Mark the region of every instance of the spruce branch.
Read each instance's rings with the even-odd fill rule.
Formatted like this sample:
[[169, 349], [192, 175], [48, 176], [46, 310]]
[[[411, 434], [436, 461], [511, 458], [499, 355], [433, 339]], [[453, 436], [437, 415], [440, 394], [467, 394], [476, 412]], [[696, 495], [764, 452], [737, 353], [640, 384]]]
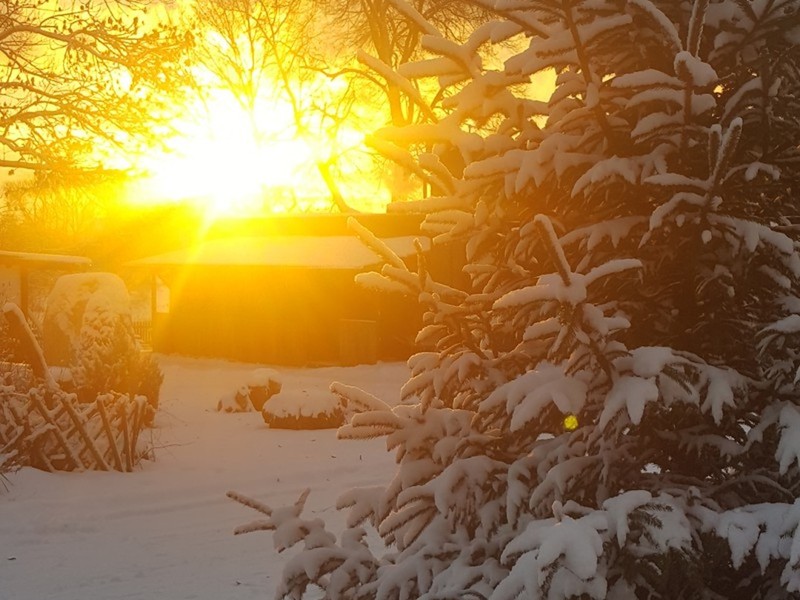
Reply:
[[226, 495], [229, 498], [241, 504], [265, 515], [270, 516], [272, 515], [272, 509], [268, 506], [259, 501], [234, 491], [228, 491]]
[[694, 56], [699, 56], [700, 44], [702, 38], [703, 28], [709, 3], [709, 0], [694, 0], [687, 35], [686, 48], [688, 52]]
[[538, 215], [534, 218], [534, 222], [547, 251], [563, 282], [567, 286], [571, 285], [571, 268], [567, 260], [558, 238], [553, 228], [552, 223], [548, 217], [544, 215]]

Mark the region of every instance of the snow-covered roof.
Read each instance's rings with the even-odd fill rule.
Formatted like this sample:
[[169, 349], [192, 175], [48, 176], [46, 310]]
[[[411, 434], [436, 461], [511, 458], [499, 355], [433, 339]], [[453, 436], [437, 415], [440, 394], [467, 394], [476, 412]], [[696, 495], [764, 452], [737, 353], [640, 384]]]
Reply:
[[[380, 256], [354, 236], [292, 236], [283, 236], [227, 238], [207, 241], [193, 248], [176, 251], [132, 261], [131, 266], [181, 266], [191, 264], [209, 266], [285, 266], [330, 269], [349, 269], [358, 270], [378, 265], [383, 262]], [[402, 258], [415, 255], [414, 240], [419, 239], [424, 250], [430, 249], [431, 243], [429, 238], [417, 236], [387, 237], [381, 240]]]
[[87, 267], [91, 265], [91, 260], [87, 257], [68, 255], [39, 253], [8, 251], [0, 250], [0, 264], [20, 264], [59, 265], [73, 267]]

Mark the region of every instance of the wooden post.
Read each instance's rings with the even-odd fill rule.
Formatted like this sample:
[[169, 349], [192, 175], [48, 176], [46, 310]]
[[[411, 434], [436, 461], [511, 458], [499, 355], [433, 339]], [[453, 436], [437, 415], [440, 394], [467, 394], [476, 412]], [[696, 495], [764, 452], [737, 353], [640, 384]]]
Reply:
[[144, 412], [146, 409], [146, 402], [140, 402], [139, 399], [130, 393], [130, 397], [133, 401], [133, 406], [134, 410], [133, 417], [133, 424], [131, 428], [131, 439], [130, 443], [132, 456], [136, 455], [135, 454], [138, 441], [138, 437], [144, 421]]
[[24, 315], [28, 315], [29, 313], [30, 292], [29, 283], [29, 273], [27, 269], [23, 267], [20, 267], [20, 307]]
[[119, 450], [117, 446], [117, 438], [112, 429], [102, 397], [98, 396], [96, 401], [96, 405], [102, 421], [104, 430], [108, 439], [115, 465], [117, 471], [123, 471], [122, 461]]
[[130, 444], [130, 437], [128, 427], [128, 422], [127, 407], [125, 401], [120, 401], [117, 403], [119, 416], [121, 421], [121, 425], [123, 437], [123, 443], [125, 455], [124, 454], [125, 464], [125, 472], [132, 472], [132, 452]]
[[56, 391], [60, 389], [58, 385], [50, 372], [46, 363], [43, 351], [30, 328], [23, 312], [16, 304], [9, 302], [2, 306], [2, 311], [10, 326], [12, 335], [18, 339], [22, 345], [33, 370], [34, 375], [43, 380], [50, 391]]

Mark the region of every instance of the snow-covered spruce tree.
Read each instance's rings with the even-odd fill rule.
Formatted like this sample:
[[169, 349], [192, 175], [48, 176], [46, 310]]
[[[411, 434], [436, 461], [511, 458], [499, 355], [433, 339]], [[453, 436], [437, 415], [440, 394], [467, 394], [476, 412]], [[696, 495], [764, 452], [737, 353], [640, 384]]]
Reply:
[[[491, 5], [498, 21], [480, 27], [463, 46], [446, 40], [407, 5], [402, 8], [426, 33], [422, 43], [435, 58], [404, 67], [395, 77], [409, 91], [412, 79], [436, 76], [443, 90], [441, 107], [426, 107], [430, 123], [379, 132], [375, 144], [397, 159], [414, 143], [434, 150], [418, 157], [418, 171], [444, 193], [415, 206], [430, 213], [425, 226], [442, 240], [465, 237], [472, 290], [456, 290], [433, 282], [423, 269], [411, 274], [391, 255], [381, 275], [364, 278], [368, 284], [411, 290], [429, 308], [418, 341], [433, 349], [412, 357], [402, 405], [393, 408], [339, 385], [336, 390], [369, 408], [339, 432], [344, 439], [385, 435], [399, 462], [395, 478], [385, 487], [349, 492], [339, 502], [352, 512], [339, 542], [319, 522], [302, 519], [302, 504], [278, 510], [236, 497], [270, 516], [241, 530], [274, 529], [278, 549], [303, 542], [303, 549], [287, 564], [278, 597], [301, 598], [310, 582], [324, 588], [328, 598], [436, 599], [593, 598], [788, 598], [800, 593], [800, 297], [800, 260], [793, 221], [800, 177], [800, 0], [498, 0]], [[494, 72], [481, 62], [483, 45], [527, 36], [524, 47]], [[526, 95], [528, 78], [550, 68], [558, 75], [548, 102], [536, 102]], [[390, 544], [386, 554], [370, 550], [360, 527], [367, 522]], [[464, 171], [445, 167], [438, 157], [455, 148], [464, 162]]]

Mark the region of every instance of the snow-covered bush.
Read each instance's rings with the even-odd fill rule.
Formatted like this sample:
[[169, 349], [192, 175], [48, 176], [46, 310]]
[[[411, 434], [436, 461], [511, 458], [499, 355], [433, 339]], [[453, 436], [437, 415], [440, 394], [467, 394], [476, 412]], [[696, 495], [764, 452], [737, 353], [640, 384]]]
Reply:
[[340, 399], [330, 394], [315, 394], [305, 390], [298, 390], [289, 393], [285, 393], [270, 399], [263, 407], [262, 414], [264, 421], [270, 428], [289, 429], [322, 429], [337, 428], [344, 424], [344, 408]]
[[279, 373], [273, 369], [265, 368], [257, 368], [250, 373], [247, 384], [251, 404], [256, 411], [261, 411], [268, 400], [273, 396], [280, 393], [282, 386], [282, 379]]
[[128, 378], [132, 360], [139, 355], [132, 324], [130, 298], [124, 282], [116, 275], [109, 273], [80, 273], [61, 276], [56, 282], [48, 297], [44, 321], [44, 347], [47, 359], [51, 364], [69, 366], [73, 372], [73, 378], [77, 387], [91, 392], [112, 389]]
[[219, 412], [231, 413], [248, 412], [252, 412], [255, 410], [249, 398], [249, 390], [247, 386], [240, 386], [235, 391], [225, 393], [218, 401], [215, 409]]
[[[429, 213], [424, 226], [441, 241], [465, 237], [471, 289], [455, 290], [432, 281], [423, 266], [413, 274], [391, 258], [381, 273], [363, 278], [369, 285], [413, 291], [428, 309], [418, 341], [435, 349], [410, 358], [412, 376], [403, 389], [404, 404], [359, 413], [339, 432], [342, 438], [384, 437], [397, 454], [398, 470], [386, 487], [351, 491], [338, 504], [351, 510], [347, 529], [338, 540], [317, 521], [301, 519], [302, 504], [276, 511], [240, 496], [235, 498], [270, 517], [243, 530], [274, 529], [276, 549], [302, 544], [301, 552], [287, 563], [278, 597], [300, 598], [313, 583], [329, 598], [391, 599], [640, 598], [785, 598], [800, 595], [800, 310], [796, 202], [800, 179], [800, 0], [481, 0], [497, 16], [460, 45], [444, 38], [405, 1], [393, 1], [420, 30], [431, 59], [402, 67], [391, 82], [412, 94], [429, 123], [378, 132], [375, 146], [409, 163], [407, 148], [430, 148], [417, 157], [418, 173], [444, 194], [410, 207]], [[480, 48], [500, 42], [517, 49], [498, 71], [485, 66]], [[430, 106], [416, 93], [413, 79], [437, 76], [442, 104]], [[532, 100], [529, 79], [552, 70], [556, 81], [547, 101]], [[385, 553], [369, 548], [361, 526], [372, 526], [390, 547]], [[439, 158], [456, 150], [466, 168], [450, 170]]]
[[239, 387], [220, 398], [216, 407], [218, 411], [227, 413], [252, 412], [260, 412], [267, 427], [281, 429], [324, 429], [340, 427], [344, 422], [344, 405], [341, 398], [328, 394], [315, 394], [303, 389], [285, 391], [281, 394], [283, 388], [281, 375], [276, 371], [268, 368], [257, 368], [248, 374], [247, 378]]
[[0, 313], [8, 324], [8, 331], [18, 340], [22, 362], [0, 364], [0, 475], [17, 466], [30, 466], [51, 471], [92, 469], [130, 471], [146, 451], [138, 445], [140, 431], [150, 423], [162, 378], [160, 369], [146, 370], [147, 361], [137, 360], [136, 364], [142, 374], [138, 381], [139, 387], [153, 391], [154, 383], [156, 394], [150, 397], [135, 394], [133, 389], [120, 392], [106, 391], [91, 398], [80, 398], [68, 389], [74, 387], [73, 370], [67, 367], [48, 367], [41, 347], [21, 309], [15, 303], [5, 303]]
[[43, 327], [45, 356], [50, 364], [70, 368], [75, 390], [81, 400], [92, 401], [101, 392], [112, 391], [145, 395], [151, 407], [149, 420], [158, 405], [160, 387], [164, 377], [153, 357], [141, 352], [136, 340], [132, 323], [130, 297], [121, 277], [111, 273], [81, 273], [61, 276], [56, 282], [48, 298]]
[[217, 411], [230, 413], [235, 412], [261, 412], [267, 400], [281, 391], [282, 385], [281, 375], [276, 371], [268, 368], [258, 368], [249, 373], [246, 381], [235, 390], [224, 395], [217, 403]]

